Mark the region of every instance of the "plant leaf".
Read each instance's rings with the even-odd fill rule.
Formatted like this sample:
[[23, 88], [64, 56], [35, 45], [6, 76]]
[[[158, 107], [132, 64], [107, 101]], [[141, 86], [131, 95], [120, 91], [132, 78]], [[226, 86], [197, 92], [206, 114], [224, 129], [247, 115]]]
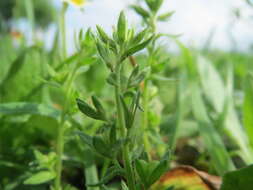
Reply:
[[138, 86], [145, 78], [146, 74], [144, 71], [142, 72], [135, 78], [130, 81], [129, 80], [128, 88], [134, 87]]
[[92, 139], [92, 144], [96, 151], [103, 156], [108, 158], [112, 158], [113, 157], [113, 153], [110, 151], [111, 149], [104, 141], [101, 137], [95, 136]]
[[110, 41], [110, 39], [108, 35], [106, 33], [100, 26], [96, 25], [97, 31], [101, 40], [106, 44]]
[[148, 11], [139, 6], [135, 5], [131, 5], [130, 7], [138, 14], [140, 15], [145, 19], [149, 17], [150, 15]]
[[13, 102], [11, 103], [6, 103], [0, 104], [0, 116], [1, 114], [6, 115], [21, 115], [23, 114], [38, 115], [50, 117], [56, 119], [58, 119], [60, 115], [60, 111], [50, 106], [44, 104], [40, 104], [25, 102]]
[[244, 83], [244, 94], [245, 92], [243, 107], [243, 120], [245, 128], [247, 132], [248, 137], [249, 137], [250, 146], [253, 148], [253, 81], [251, 77], [249, 76], [247, 76]]
[[147, 185], [150, 186], [158, 180], [168, 169], [168, 161], [166, 160], [162, 160], [157, 167], [153, 170], [148, 179], [149, 184]]
[[121, 43], [125, 42], [127, 33], [127, 21], [125, 15], [123, 11], [121, 11], [120, 15], [118, 20], [117, 31], [118, 38]]
[[145, 186], [146, 187], [148, 183], [147, 179], [149, 174], [148, 171], [148, 163], [146, 161], [142, 160], [136, 160], [136, 165], [135, 163], [136, 169], [136, 170], [142, 182]]
[[[111, 70], [113, 70], [113, 67], [111, 57], [111, 53], [109, 47], [105, 47], [100, 40], [97, 40], [96, 45], [98, 51], [100, 56], [105, 63], [107, 67]], [[106, 45], [108, 45], [107, 43]]]
[[100, 102], [97, 97], [93, 96], [92, 95], [92, 99], [93, 105], [94, 105], [96, 109], [98, 114], [100, 114], [100, 116], [102, 119], [102, 120], [106, 121], [107, 119], [106, 118], [106, 114], [105, 110]]
[[48, 171], [42, 171], [40, 172], [39, 172], [35, 174], [34, 174], [29, 178], [24, 181], [24, 184], [31, 185], [35, 185], [45, 183], [49, 181], [50, 181], [55, 178], [56, 174], [55, 176], [55, 173]]
[[96, 27], [100, 38], [102, 42], [106, 43], [104, 44], [109, 44], [112, 49], [115, 50], [116, 50], [116, 46], [114, 42], [106, 33], [101, 27], [97, 25]]
[[156, 13], [160, 8], [163, 2], [163, 0], [145, 0], [148, 6], [152, 12]]
[[81, 131], [76, 131], [76, 133], [84, 143], [85, 143], [91, 147], [92, 147], [92, 137], [86, 134]]
[[114, 86], [117, 86], [116, 77], [117, 77], [115, 73], [114, 72], [110, 73], [109, 77], [105, 80], [110, 84]]
[[168, 21], [170, 18], [175, 12], [174, 11], [171, 11], [167, 12], [163, 14], [159, 15], [157, 19], [160, 21]]
[[142, 41], [146, 36], [148, 32], [148, 29], [147, 28], [143, 30], [136, 35], [133, 39], [131, 43], [131, 45], [135, 45]]
[[125, 52], [122, 56], [121, 61], [125, 60], [126, 58], [143, 49], [150, 43], [153, 38], [153, 36], [151, 37], [147, 40], [131, 48]]
[[133, 116], [125, 102], [123, 97], [121, 95], [120, 98], [124, 111], [125, 119], [126, 126], [128, 129], [132, 127], [133, 121]]
[[253, 165], [250, 165], [250, 166], [234, 171], [226, 173], [223, 178], [223, 182], [221, 188], [221, 190], [232, 190], [236, 189], [241, 190], [248, 190], [252, 189], [252, 183], [253, 169]]
[[116, 167], [113, 167], [109, 168], [105, 175], [98, 183], [94, 184], [89, 184], [87, 185], [93, 187], [97, 186], [100, 186], [105, 184], [115, 177], [116, 176], [123, 176], [125, 175], [125, 171], [121, 168]]
[[100, 114], [94, 109], [85, 102], [79, 99], [76, 99], [77, 104], [80, 111], [84, 114], [89, 117], [97, 120], [101, 120], [104, 121], [104, 117], [103, 119]]

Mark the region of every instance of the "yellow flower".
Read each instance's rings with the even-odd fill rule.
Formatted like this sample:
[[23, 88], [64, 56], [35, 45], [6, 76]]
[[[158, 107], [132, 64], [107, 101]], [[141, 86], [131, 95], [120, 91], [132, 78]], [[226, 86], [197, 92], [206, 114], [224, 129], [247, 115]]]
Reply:
[[82, 7], [86, 4], [86, 0], [63, 0], [63, 1], [78, 7]]

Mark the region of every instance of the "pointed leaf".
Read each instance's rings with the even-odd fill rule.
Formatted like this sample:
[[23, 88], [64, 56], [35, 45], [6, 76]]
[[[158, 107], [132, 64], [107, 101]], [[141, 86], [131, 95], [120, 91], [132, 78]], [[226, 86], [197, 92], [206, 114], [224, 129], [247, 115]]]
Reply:
[[56, 174], [55, 176], [55, 173], [48, 171], [42, 171], [33, 175], [29, 178], [24, 181], [24, 184], [30, 185], [34, 185], [46, 183], [46, 182], [50, 181], [55, 178]]
[[81, 131], [76, 131], [76, 133], [84, 143], [85, 143], [91, 147], [92, 147], [92, 137], [86, 134]]
[[167, 12], [163, 14], [159, 15], [157, 19], [160, 21], [168, 21], [170, 18], [175, 12], [174, 11], [171, 11]]
[[113, 68], [112, 61], [110, 55], [111, 57], [111, 53], [109, 48], [104, 46], [101, 41], [98, 40], [96, 44], [96, 46], [100, 56], [104, 62], [105, 62], [107, 67], [111, 70], [113, 70]]
[[149, 174], [148, 171], [148, 163], [146, 161], [142, 160], [136, 160], [136, 170], [141, 180], [141, 181], [145, 186], [145, 188], [148, 183], [148, 180], [147, 182]]
[[100, 117], [102, 116], [98, 113], [97, 113], [95, 109], [94, 109], [85, 102], [79, 99], [76, 99], [77, 104], [80, 111], [87, 116], [94, 119], [98, 120], [102, 120], [104, 119]]
[[123, 97], [121, 95], [120, 98], [124, 111], [125, 119], [126, 126], [127, 128], [131, 128], [133, 123], [133, 118], [132, 114], [129, 110], [128, 107], [125, 102]]
[[97, 97], [93, 96], [92, 95], [92, 99], [93, 105], [94, 105], [96, 109], [98, 114], [100, 114], [100, 116], [104, 121], [108, 120], [106, 118], [106, 114], [105, 110], [100, 102]]
[[110, 130], [110, 135], [109, 133], [110, 137], [110, 144], [114, 144], [116, 142], [117, 138], [116, 128], [115, 124], [112, 124]]
[[136, 13], [140, 15], [144, 18], [146, 19], [150, 16], [149, 12], [141, 7], [136, 5], [131, 5], [133, 6], [130, 6]]
[[104, 142], [104, 141], [101, 137], [95, 136], [92, 139], [92, 144], [96, 151], [103, 156], [108, 158], [112, 158], [113, 155], [112, 154], [110, 150], [112, 149]]
[[108, 43], [110, 39], [108, 35], [106, 33], [100, 26], [96, 25], [97, 31], [101, 40], [105, 43], [107, 44]]
[[123, 169], [121, 168], [116, 167], [113, 167], [109, 168], [107, 172], [106, 173], [106, 174], [98, 183], [94, 184], [88, 184], [88, 186], [95, 187], [95, 186], [99, 186], [103, 185], [107, 183], [116, 176], [124, 176], [125, 173]]
[[139, 66], [136, 66], [133, 70], [128, 80], [128, 82], [127, 86], [131, 86], [130, 85], [137, 76], [139, 72]]
[[123, 11], [121, 11], [118, 21], [117, 30], [117, 34], [120, 41], [121, 42], [125, 42], [126, 38], [127, 30], [127, 21], [125, 15]]
[[100, 38], [102, 42], [106, 43], [104, 44], [109, 44], [112, 49], [115, 50], [116, 50], [116, 46], [114, 42], [106, 33], [101, 27], [97, 25], [96, 27]]
[[111, 73], [110, 73], [109, 77], [105, 80], [110, 84], [114, 86], [117, 86], [116, 78], [116, 74], [113, 72]]
[[150, 186], [158, 180], [168, 169], [168, 161], [166, 160], [164, 160], [159, 163], [159, 164], [153, 171], [150, 175], [148, 179], [149, 184], [148, 185]]
[[141, 72], [135, 79], [131, 81], [132, 82], [128, 84], [128, 88], [135, 87], [139, 85], [145, 78], [146, 74], [145, 72]]
[[145, 0], [148, 6], [152, 12], [156, 13], [160, 8], [163, 2], [163, 0]]
[[148, 29], [147, 28], [143, 30], [136, 35], [133, 39], [131, 43], [131, 45], [135, 45], [142, 41], [146, 36], [148, 32]]
[[126, 58], [145, 48], [151, 41], [153, 38], [153, 36], [151, 37], [147, 40], [142, 43], [135, 46], [126, 51], [123, 55], [121, 59], [121, 61], [125, 60]]

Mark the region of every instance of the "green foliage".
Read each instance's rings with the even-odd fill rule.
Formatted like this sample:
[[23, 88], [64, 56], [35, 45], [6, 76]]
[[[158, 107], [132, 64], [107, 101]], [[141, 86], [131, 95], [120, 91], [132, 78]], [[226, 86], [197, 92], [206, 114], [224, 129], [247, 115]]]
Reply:
[[247, 132], [248, 137], [251, 148], [253, 148], [253, 126], [253, 118], [252, 116], [253, 112], [252, 108], [253, 110], [253, 84], [252, 75], [251, 77], [250, 75], [245, 78], [244, 87], [244, 92], [245, 94], [243, 106], [243, 112], [244, 120], [243, 118], [244, 124], [244, 126]]
[[[142, 3], [129, 6], [141, 17], [144, 28], [137, 33], [134, 26], [130, 28], [125, 13], [121, 12], [115, 27], [109, 36], [101, 26], [96, 26], [96, 32], [81, 30], [74, 35], [75, 51], [70, 55], [65, 54], [65, 42], [64, 15], [68, 7], [65, 1], [61, 15], [61, 27], [55, 36], [52, 49], [47, 48], [42, 44], [37, 44], [37, 38], [33, 39], [33, 46], [28, 46], [25, 35], [19, 41], [7, 33], [1, 34], [0, 45], [0, 171], [0, 189], [11, 190], [49, 189], [60, 190], [73, 190], [81, 187], [90, 190], [114, 190], [118, 189], [129, 190], [148, 190], [170, 167], [170, 160], [177, 164], [189, 164], [217, 175], [224, 175], [223, 189], [247, 189], [250, 181], [251, 166], [237, 171], [232, 170], [252, 163], [253, 154], [252, 119], [253, 95], [251, 55], [243, 52], [225, 52], [217, 50], [189, 48], [184, 46], [174, 35], [159, 33], [157, 25], [170, 19], [174, 11], [160, 12], [164, 0], [146, 0]], [[22, 1], [0, 1], [2, 25], [8, 28], [8, 23], [16, 23], [11, 12], [14, 8], [15, 18], [28, 18], [32, 28], [45, 27], [54, 19], [54, 9], [48, 1], [31, 1], [34, 8], [27, 11], [27, 4]], [[180, 48], [178, 53], [170, 52], [166, 42], [175, 44]], [[171, 155], [165, 153], [169, 148]]]
[[[98, 107], [98, 104], [96, 104], [97, 106], [96, 105], [96, 110], [83, 101], [79, 99], [77, 99], [77, 104], [79, 108], [82, 112], [83, 113], [89, 117], [91, 117], [91, 118], [104, 121], [104, 120], [106, 121], [104, 113], [102, 106], [99, 106], [99, 110], [97, 107]], [[94, 100], [93, 103], [94, 105]]]
[[[97, 36], [95, 38], [99, 55], [111, 72], [107, 80], [108, 83], [114, 86], [115, 90], [115, 100], [117, 108], [117, 116], [116, 125], [119, 129], [119, 133], [114, 127], [114, 120], [108, 121], [110, 120], [103, 119], [106, 111], [102, 106], [98, 99], [93, 96], [92, 101], [96, 109], [94, 109], [84, 102], [78, 99], [77, 102], [79, 109], [86, 115], [94, 119], [102, 120], [110, 126], [110, 133], [109, 144], [106, 140], [106, 133], [101, 136], [103, 137], [97, 136], [90, 137], [86, 135], [81, 135], [81, 138], [95, 150], [95, 151], [111, 160], [117, 160], [117, 152], [122, 152], [122, 155], [124, 163], [124, 168], [111, 171], [103, 177], [100, 182], [94, 185], [102, 185], [107, 182], [112, 178], [119, 174], [119, 170], [126, 174], [127, 184], [129, 188], [134, 190], [137, 183], [136, 179], [134, 177], [134, 173], [131, 154], [129, 152], [129, 144], [128, 139], [134, 140], [134, 134], [130, 133], [133, 126], [137, 109], [139, 106], [139, 85], [145, 77], [145, 72], [139, 72], [139, 67], [134, 68], [128, 78], [122, 72], [123, 63], [125, 59], [146, 47], [152, 40], [153, 36], [149, 37], [147, 40], [143, 40], [148, 34], [147, 29], [134, 36], [134, 29], [128, 29], [126, 19], [124, 13], [121, 12], [118, 20], [117, 29], [113, 34], [113, 40], [97, 25]], [[154, 183], [166, 169], [168, 167], [164, 167], [164, 162], [157, 165], [152, 174], [153, 178], [147, 179]], [[123, 94], [127, 93], [132, 87], [135, 91], [130, 92], [131, 104], [128, 105]], [[122, 80], [126, 77], [126, 81]], [[114, 167], [118, 167], [116, 163]]]
[[[27, 13], [27, 7], [26, 1], [5, 0], [0, 1], [0, 31], [5, 31], [9, 29], [10, 25], [11, 22], [15, 22], [16, 20], [21, 18], [24, 19], [24, 18], [28, 20], [29, 19]], [[50, 0], [31, 0], [33, 7], [32, 5], [33, 10], [29, 10], [33, 12], [34, 12], [35, 19], [36, 21], [36, 25], [41, 27], [44, 28], [46, 27], [54, 21], [55, 21], [56, 15], [56, 10], [53, 6]]]
[[168, 169], [168, 167], [169, 153], [166, 153], [164, 157], [160, 162], [156, 161], [153, 161], [148, 163], [144, 160], [137, 160], [136, 163], [136, 168], [138, 175], [140, 178], [142, 183], [146, 189], [149, 189], [153, 183], [155, 183]]
[[147, 4], [150, 10], [155, 13], [159, 10], [164, 0], [145, 0], [145, 1]]
[[52, 180], [56, 177], [56, 173], [54, 171], [56, 156], [56, 154], [52, 153], [47, 154], [49, 155], [45, 155], [40, 152], [36, 150], [35, 149], [34, 154], [38, 163], [38, 166], [35, 168], [38, 170], [42, 170], [35, 173], [31, 174], [29, 178], [24, 181], [24, 184], [29, 185], [35, 185], [42, 184], [48, 182]]
[[223, 182], [221, 188], [221, 190], [225, 190], [240, 189], [250, 190], [252, 187], [252, 181], [253, 167], [251, 164], [250, 166], [234, 171], [226, 173], [223, 177]]
[[165, 13], [164, 13], [158, 16], [158, 20], [161, 21], [168, 21], [170, 18], [174, 13], [174, 11], [170, 11]]
[[[53, 5], [51, 1], [47, 0], [32, 0], [33, 6], [34, 15], [36, 22], [37, 25], [43, 28], [47, 27], [50, 24], [55, 21], [56, 17], [56, 10]], [[16, 1], [16, 3], [14, 7], [13, 8], [14, 16], [17, 18], [25, 18], [27, 17], [26, 6], [25, 8], [26, 4], [24, 1]]]
[[149, 35], [149, 39], [146, 39], [148, 34], [145, 30], [136, 35], [134, 35], [134, 30], [132, 29], [128, 29], [127, 26], [127, 21], [123, 12], [121, 12], [118, 21], [117, 28], [117, 32], [114, 32], [112, 40], [99, 26], [97, 26], [98, 38], [96, 39], [97, 43], [97, 49], [101, 57], [106, 64], [108, 68], [112, 71], [115, 69], [115, 64], [122, 62], [128, 57], [140, 51], [146, 47], [151, 41], [153, 37]]
[[144, 18], [146, 18], [150, 16], [148, 11], [147, 11], [140, 6], [134, 5], [132, 5], [131, 8], [135, 10], [134, 11]]
[[128, 25], [127, 27], [127, 22], [124, 12], [121, 12], [118, 20], [117, 29], [117, 36], [120, 43], [124, 43], [127, 37], [128, 29], [127, 30]]
[[35, 185], [45, 183], [55, 178], [55, 174], [48, 171], [42, 171], [40, 172], [39, 172], [35, 174], [34, 173], [31, 177], [24, 181], [24, 184], [31, 185]]
[[90, 186], [100, 186], [107, 183], [108, 182], [116, 176], [122, 176], [126, 175], [124, 173], [125, 171], [121, 168], [115, 167], [111, 167], [110, 169], [109, 167], [105, 175], [101, 180], [99, 183], [95, 184], [87, 184]]
[[16, 103], [13, 102], [11, 103], [0, 104], [0, 115], [22, 115], [26, 114], [31, 115], [38, 115], [50, 117], [56, 119], [58, 119], [60, 115], [60, 111], [56, 109], [46, 105], [41, 104], [31, 103], [18, 102]]

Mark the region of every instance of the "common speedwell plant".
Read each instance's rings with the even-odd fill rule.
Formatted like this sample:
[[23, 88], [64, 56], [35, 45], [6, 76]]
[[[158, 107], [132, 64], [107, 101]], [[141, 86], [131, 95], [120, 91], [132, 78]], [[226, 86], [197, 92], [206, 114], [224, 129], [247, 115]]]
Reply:
[[[110, 37], [101, 27], [97, 26], [97, 33], [94, 37], [99, 55], [110, 71], [107, 81], [114, 89], [114, 100], [116, 107], [116, 116], [110, 117], [103, 105], [97, 97], [92, 96], [93, 107], [88, 104], [83, 100], [77, 99], [77, 104], [81, 112], [93, 119], [102, 121], [107, 129], [104, 133], [92, 137], [80, 132], [78, 133], [83, 140], [96, 152], [110, 160], [113, 165], [107, 169], [106, 173], [99, 183], [95, 184], [87, 184], [90, 186], [102, 186], [106, 189], [104, 185], [111, 179], [116, 176], [120, 176], [126, 179], [126, 185], [122, 180], [122, 189], [128, 189], [132, 190], [147, 189], [168, 169], [167, 153], [160, 162], [156, 161], [148, 162], [143, 158], [141, 160], [142, 151], [142, 147], [137, 144], [136, 132], [141, 130], [141, 126], [136, 126], [135, 121], [137, 111], [141, 110], [140, 103], [140, 84], [145, 78], [146, 73], [145, 68], [141, 71], [138, 65], [135, 65], [131, 72], [127, 77], [125, 74], [125, 66], [127, 58], [147, 47], [149, 43], [153, 40], [154, 36], [146, 29], [136, 34], [133, 28], [128, 28], [125, 15], [122, 11], [119, 17], [117, 26]], [[123, 161], [123, 167], [120, 163], [121, 157]]]

